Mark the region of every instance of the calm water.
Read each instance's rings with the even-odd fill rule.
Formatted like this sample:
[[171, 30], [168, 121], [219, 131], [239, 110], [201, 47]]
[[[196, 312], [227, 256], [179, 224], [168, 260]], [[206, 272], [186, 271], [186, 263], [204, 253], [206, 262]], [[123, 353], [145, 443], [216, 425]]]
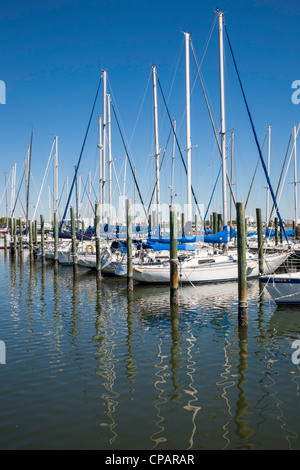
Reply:
[[51, 262], [43, 269], [39, 261], [30, 267], [29, 261], [15, 262], [0, 252], [0, 339], [6, 344], [6, 364], [0, 365], [1, 387], [0, 412], [0, 449], [58, 449], [143, 450], [252, 449], [300, 449], [300, 368], [292, 362], [292, 342], [300, 337], [300, 308], [277, 308], [266, 293], [261, 294], [258, 281], [249, 283], [249, 328], [245, 331], [239, 331], [237, 319], [237, 287], [235, 283], [207, 286], [186, 286], [180, 290], [180, 305], [177, 311], [169, 312], [169, 288], [136, 286], [132, 299], [128, 299], [124, 282], [114, 278], [103, 278], [101, 290], [97, 294], [94, 273], [80, 272], [77, 282], [73, 281], [72, 269], [63, 266], [55, 276]]

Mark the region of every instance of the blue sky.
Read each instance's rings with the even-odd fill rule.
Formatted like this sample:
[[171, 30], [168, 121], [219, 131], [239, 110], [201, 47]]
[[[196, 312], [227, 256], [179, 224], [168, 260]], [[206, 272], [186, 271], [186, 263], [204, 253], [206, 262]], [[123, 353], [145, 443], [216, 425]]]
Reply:
[[[185, 108], [183, 31], [189, 32], [199, 61], [203, 60], [201, 69], [217, 128], [219, 124], [218, 41], [216, 25], [210, 35], [217, 7], [226, 13], [226, 23], [259, 139], [262, 145], [269, 124], [272, 128], [271, 149], [271, 181], [276, 189], [292, 126], [299, 123], [300, 106], [291, 103], [292, 81], [299, 79], [299, 39], [300, 5], [293, 1], [203, 1], [112, 0], [13, 1], [1, 7], [0, 30], [0, 79], [6, 83], [6, 105], [0, 105], [0, 155], [1, 161], [0, 198], [4, 189], [4, 172], [10, 173], [13, 165], [17, 162], [17, 180], [20, 181], [32, 129], [34, 133], [32, 164], [33, 178], [30, 201], [33, 210], [45, 171], [54, 135], [59, 136], [59, 181], [61, 192], [66, 176], [71, 180], [80, 152], [102, 68], [108, 71], [110, 92], [121, 123], [144, 200], [148, 203], [154, 184], [154, 135], [151, 80], [149, 80], [152, 64], [157, 65], [159, 78], [168, 101], [170, 114], [178, 121], [178, 136], [181, 148], [185, 149]], [[235, 141], [234, 189], [238, 200], [245, 201], [257, 161], [258, 155], [226, 41], [226, 106], [227, 130], [234, 129]], [[193, 86], [191, 108], [192, 130], [192, 181], [199, 203], [208, 204], [220, 162], [191, 52], [191, 82]], [[80, 172], [85, 183], [90, 169], [94, 178], [97, 162], [97, 115], [102, 113], [102, 99], [100, 95], [84, 152]], [[260, 165], [247, 211], [254, 216], [256, 206], [265, 210], [265, 179]], [[123, 168], [125, 153], [116, 124], [112, 121], [112, 151], [117, 173], [123, 188]], [[280, 205], [282, 217], [293, 217], [293, 169], [291, 165]], [[175, 160], [176, 202], [184, 205], [186, 198], [184, 170], [177, 151]], [[171, 168], [171, 147], [169, 143], [162, 171], [162, 201], [169, 203]], [[160, 148], [165, 148], [170, 129], [163, 102], [159, 95]], [[48, 213], [48, 185], [53, 185], [50, 173], [38, 212]], [[211, 209], [219, 212], [221, 207], [221, 184], [218, 184]], [[133, 199], [133, 179], [127, 166], [126, 194]], [[15, 215], [21, 215], [21, 205]], [[6, 212], [3, 203], [0, 211]]]

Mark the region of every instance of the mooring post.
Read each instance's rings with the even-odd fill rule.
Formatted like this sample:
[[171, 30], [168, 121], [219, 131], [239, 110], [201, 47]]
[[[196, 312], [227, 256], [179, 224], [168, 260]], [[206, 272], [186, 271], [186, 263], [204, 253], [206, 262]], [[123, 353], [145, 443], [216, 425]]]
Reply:
[[10, 221], [10, 239], [9, 246], [10, 252], [13, 256], [14, 252], [14, 239], [13, 241], [14, 233], [14, 219], [11, 218]]
[[148, 238], [151, 238], [152, 222], [152, 218], [151, 213], [148, 217]]
[[13, 237], [14, 251], [16, 254], [17, 250], [17, 221], [14, 217], [13, 222]]
[[177, 211], [175, 205], [171, 205], [170, 208], [170, 299], [171, 305], [178, 305], [178, 266], [177, 243]]
[[264, 270], [263, 263], [263, 242], [262, 225], [262, 221], [261, 210], [262, 209], [258, 208], [256, 209], [257, 227], [258, 252], [259, 270], [259, 274], [263, 274], [263, 268]]
[[131, 292], [132, 290], [133, 292], [133, 276], [132, 255], [132, 233], [131, 212], [131, 200], [127, 198], [126, 203], [126, 212], [127, 234], [127, 291]]
[[217, 212], [213, 212], [212, 217], [212, 227], [214, 235], [216, 233], [217, 233], [218, 216]]
[[57, 271], [58, 265], [58, 214], [55, 210], [54, 215], [54, 266]]
[[32, 222], [33, 221], [29, 220], [29, 248], [30, 258], [31, 262], [33, 258], [33, 233]]
[[238, 316], [239, 326], [248, 326], [247, 301], [247, 275], [246, 252], [246, 247], [245, 212], [245, 204], [241, 202], [237, 202], [236, 206], [237, 224], [237, 238], [238, 260], [238, 302], [239, 300]]
[[216, 220], [218, 220], [217, 225], [217, 232], [223, 231], [222, 230], [222, 214], [217, 214], [218, 219]]
[[71, 255], [72, 253], [73, 265], [73, 272], [74, 276], [77, 276], [78, 272], [77, 255], [76, 237], [75, 218], [75, 211], [74, 207], [70, 207], [71, 227], [72, 247]]
[[182, 237], [185, 237], [185, 214], [183, 213], [181, 213], [181, 233]]
[[33, 224], [33, 230], [34, 230], [33, 232], [34, 236], [33, 243], [36, 248], [37, 244], [37, 237], [38, 239], [37, 230], [37, 220], [35, 220]]
[[45, 243], [44, 239], [45, 231], [44, 220], [44, 216], [42, 215], [40, 215], [41, 231], [41, 251], [42, 261], [44, 264], [45, 260]]
[[23, 252], [23, 245], [22, 228], [22, 218], [20, 218], [19, 221], [19, 254], [21, 255]]
[[100, 237], [100, 226], [101, 214], [100, 212], [101, 208], [99, 203], [95, 203], [95, 224], [96, 244], [96, 279], [97, 287], [99, 287], [101, 282], [101, 258]]

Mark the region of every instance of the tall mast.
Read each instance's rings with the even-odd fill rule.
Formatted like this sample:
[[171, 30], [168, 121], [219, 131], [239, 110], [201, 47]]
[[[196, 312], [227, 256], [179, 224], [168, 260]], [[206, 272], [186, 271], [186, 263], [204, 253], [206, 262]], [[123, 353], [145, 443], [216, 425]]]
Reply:
[[81, 201], [81, 185], [82, 181], [81, 174], [79, 174], [78, 177], [78, 228], [79, 226], [79, 221], [81, 217], [82, 206]]
[[298, 221], [298, 214], [297, 187], [297, 160], [296, 143], [296, 139], [297, 135], [296, 131], [296, 127], [294, 124], [293, 128], [294, 148], [294, 189], [295, 209], [295, 227], [297, 227]]
[[49, 223], [50, 225], [52, 220], [51, 205], [51, 193], [50, 186], [48, 186], [48, 195], [49, 211]]
[[59, 137], [55, 136], [55, 152], [53, 158], [53, 163], [54, 167], [53, 172], [53, 208], [54, 212], [58, 212], [58, 203], [59, 199], [58, 194], [58, 138]]
[[156, 175], [156, 198], [157, 208], [158, 226], [160, 223], [160, 166], [159, 162], [160, 158], [159, 142], [158, 131], [158, 113], [157, 94], [156, 71], [156, 66], [152, 65], [153, 88], [153, 95], [154, 115], [154, 119], [155, 141], [155, 153]]
[[11, 189], [11, 219], [13, 219], [14, 215], [15, 207], [15, 203], [16, 185], [16, 165], [15, 163], [12, 170]]
[[107, 73], [104, 69], [103, 74], [103, 120], [102, 124], [103, 128], [103, 158], [102, 162], [103, 166], [102, 175], [102, 202], [104, 206], [105, 204], [105, 197], [106, 169], [106, 137], [107, 115]]
[[102, 203], [102, 199], [103, 171], [103, 155], [102, 136], [102, 116], [98, 116], [98, 120], [99, 132], [98, 141], [99, 157], [99, 197], [98, 199], [101, 206]]
[[90, 227], [92, 223], [91, 208], [91, 202], [90, 204], [91, 198], [91, 169], [89, 172], [89, 179], [88, 183], [89, 185], [89, 189], [88, 187], [89, 191], [88, 193], [89, 195], [89, 200], [88, 204], [89, 210], [89, 225]]
[[[232, 130], [231, 135], [231, 173], [230, 182], [232, 188], [233, 182], [233, 167], [234, 149], [234, 133]], [[232, 198], [230, 198], [230, 228], [232, 225]]]
[[133, 220], [135, 220], [136, 212], [136, 168], [134, 165], [134, 178], [135, 176], [134, 181], [134, 201], [133, 216]]
[[[271, 140], [271, 126], [268, 126], [268, 152], [267, 169], [268, 177], [270, 174], [270, 158]], [[270, 188], [268, 183], [267, 186], [267, 191], [266, 210], [266, 229], [268, 229], [269, 219], [269, 196]]]
[[174, 170], [175, 156], [175, 152], [176, 134], [176, 121], [177, 120], [173, 119], [173, 127], [174, 131], [173, 138], [172, 157], [172, 162], [171, 181], [171, 205], [173, 205], [174, 189]]
[[184, 33], [185, 37], [185, 59], [186, 81], [186, 141], [187, 163], [187, 222], [192, 222], [192, 194], [191, 171], [191, 151], [192, 147], [191, 142], [190, 117], [190, 66], [189, 51], [190, 33]]
[[7, 188], [7, 174], [5, 171], [5, 189], [6, 205], [6, 228], [8, 228], [8, 205]]
[[27, 176], [26, 195], [26, 234], [28, 230], [29, 210], [29, 200], [30, 180], [31, 166], [32, 146], [33, 136], [33, 132], [32, 130], [31, 136], [30, 145], [28, 153], [27, 172]]
[[108, 94], [107, 97], [107, 104], [108, 134], [108, 153], [109, 175], [109, 223], [112, 223], [112, 161], [111, 140], [111, 101], [110, 94]]
[[217, 10], [218, 18], [219, 42], [219, 62], [220, 84], [220, 97], [221, 131], [221, 139], [222, 161], [222, 184], [223, 206], [223, 225], [226, 226], [228, 222], [227, 217], [227, 192], [226, 177], [227, 173], [226, 164], [226, 133], [225, 110], [225, 100], [224, 77], [224, 51], [223, 30], [224, 14]]

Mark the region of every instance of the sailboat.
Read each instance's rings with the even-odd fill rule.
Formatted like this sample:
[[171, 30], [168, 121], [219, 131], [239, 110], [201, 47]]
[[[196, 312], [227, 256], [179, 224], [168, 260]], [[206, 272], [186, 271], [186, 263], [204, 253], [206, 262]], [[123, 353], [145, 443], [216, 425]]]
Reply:
[[[225, 113], [224, 65], [224, 53], [223, 32], [224, 16], [222, 12], [217, 11], [218, 19], [219, 43], [220, 96], [221, 124], [221, 145], [222, 167], [222, 187], [224, 232], [227, 237], [223, 246], [224, 252], [220, 254], [215, 254], [210, 251], [197, 250], [194, 256], [183, 257], [179, 257], [179, 261], [178, 272], [181, 283], [197, 283], [218, 282], [238, 279], [238, 263], [236, 251], [228, 252], [228, 245], [227, 206], [227, 180], [226, 157], [226, 143], [225, 138], [226, 134]], [[133, 267], [133, 279], [137, 282], [155, 284], [164, 284], [170, 282], [170, 266], [169, 259], [162, 263], [149, 263]], [[191, 146], [189, 130], [189, 90], [188, 55], [186, 46], [186, 70], [187, 84], [186, 88], [187, 106], [186, 110], [187, 118], [187, 149], [188, 153], [187, 157], [188, 197], [188, 204], [191, 200], [191, 169], [190, 154]], [[288, 250], [281, 253], [264, 255], [264, 274], [268, 274], [272, 273], [282, 265], [290, 255]], [[247, 278], [259, 277], [259, 262], [258, 255], [249, 252], [247, 255]], [[189, 34], [185, 33], [186, 45], [188, 45]], [[124, 269], [120, 271], [124, 276]]]

